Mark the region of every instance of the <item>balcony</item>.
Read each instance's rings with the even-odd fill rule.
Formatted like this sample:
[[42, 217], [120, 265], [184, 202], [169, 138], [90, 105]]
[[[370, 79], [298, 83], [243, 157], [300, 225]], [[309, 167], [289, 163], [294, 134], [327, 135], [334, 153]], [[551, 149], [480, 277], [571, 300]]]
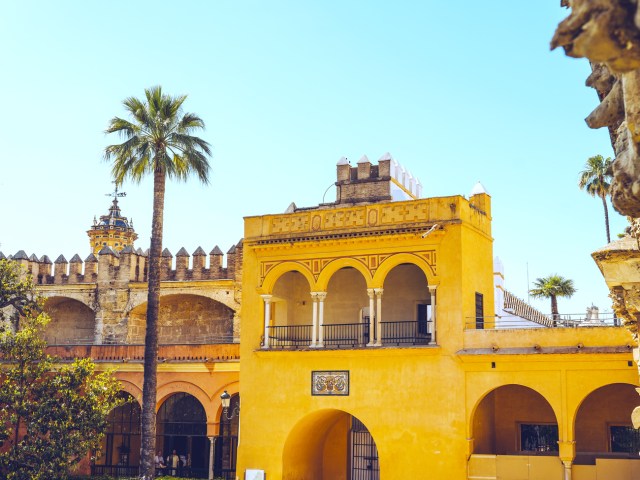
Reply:
[[374, 323], [373, 334], [370, 333], [371, 328], [369, 322], [334, 324], [325, 324], [321, 326], [322, 336], [315, 344], [312, 337], [313, 325], [267, 326], [268, 338], [268, 348], [292, 350], [300, 349], [317, 348], [337, 349], [342, 348], [363, 348], [369, 346], [405, 346], [428, 345], [431, 341], [431, 321], [393, 321], [391, 322], [381, 322], [381, 341], [376, 343], [375, 333], [377, 327]]

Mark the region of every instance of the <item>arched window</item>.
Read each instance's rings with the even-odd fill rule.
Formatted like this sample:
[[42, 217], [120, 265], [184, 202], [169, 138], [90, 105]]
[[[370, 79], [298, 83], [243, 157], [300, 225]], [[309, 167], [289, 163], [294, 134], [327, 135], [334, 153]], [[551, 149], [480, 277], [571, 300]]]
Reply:
[[141, 412], [140, 406], [130, 393], [120, 392], [119, 396], [125, 403], [111, 411], [108, 417], [108, 424], [105, 436], [103, 440], [100, 453], [96, 459], [92, 474], [99, 475], [136, 475], [139, 467]]
[[194, 396], [181, 392], [169, 396], [159, 409], [157, 416], [157, 450], [161, 451], [165, 460], [175, 450], [180, 459], [179, 465], [175, 474], [195, 478], [207, 478], [208, 474], [209, 448], [209, 442], [207, 436], [206, 414], [204, 408]]

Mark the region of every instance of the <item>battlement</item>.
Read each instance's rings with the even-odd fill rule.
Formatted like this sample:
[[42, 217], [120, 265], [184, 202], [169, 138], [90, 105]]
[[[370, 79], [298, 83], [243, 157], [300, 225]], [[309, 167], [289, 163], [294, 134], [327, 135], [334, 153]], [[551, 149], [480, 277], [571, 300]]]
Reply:
[[422, 183], [398, 163], [390, 154], [386, 152], [378, 161], [378, 165], [372, 165], [367, 156], [362, 156], [355, 167], [351, 166], [347, 158], [343, 157], [337, 163], [337, 195], [336, 204], [406, 200], [412, 200], [420, 198], [422, 193]]
[[[131, 282], [148, 282], [148, 252], [128, 246], [118, 253], [107, 246], [101, 249], [97, 255], [91, 254], [83, 261], [76, 253], [68, 262], [62, 254], [53, 263], [47, 255], [37, 258], [35, 254], [28, 256], [23, 249], [7, 257], [0, 251], [0, 259], [10, 258], [22, 265], [32, 276], [36, 285], [86, 284], [116, 282], [126, 283]], [[200, 246], [190, 255], [184, 247], [179, 250], [174, 257], [168, 249], [164, 249], [160, 262], [161, 281], [186, 281], [236, 279], [242, 269], [242, 240], [237, 244], [232, 246], [226, 254], [226, 264], [223, 268], [224, 252], [216, 245], [208, 256]]]

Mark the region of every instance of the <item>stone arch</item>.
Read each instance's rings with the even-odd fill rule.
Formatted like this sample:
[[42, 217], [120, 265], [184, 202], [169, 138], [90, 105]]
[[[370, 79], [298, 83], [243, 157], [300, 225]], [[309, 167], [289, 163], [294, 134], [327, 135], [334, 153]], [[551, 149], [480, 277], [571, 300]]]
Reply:
[[309, 269], [301, 263], [289, 261], [286, 261], [278, 264], [269, 269], [263, 280], [261, 285], [263, 294], [271, 294], [278, 279], [287, 272], [294, 271], [298, 272], [306, 278], [310, 287], [310, 291], [314, 291], [317, 289], [315, 280], [313, 275]]
[[[311, 413], [300, 419], [294, 426], [285, 440], [282, 457], [283, 467], [282, 474], [283, 478], [304, 478], [310, 480], [331, 480], [337, 478], [349, 478], [348, 473], [349, 464], [355, 461], [353, 455], [349, 459], [350, 436], [354, 420], [364, 427], [375, 448], [375, 440], [361, 422], [346, 411], [335, 409], [323, 409]], [[379, 461], [376, 452], [374, 469], [378, 470]]]
[[431, 295], [429, 290], [427, 277], [422, 269], [413, 263], [402, 263], [392, 267], [384, 278], [383, 289], [383, 317], [385, 321], [398, 322], [407, 322], [420, 321], [421, 329], [426, 333], [428, 320], [431, 318], [430, 307], [432, 303]]
[[427, 263], [425, 259], [413, 253], [397, 253], [387, 258], [380, 264], [373, 277], [373, 283], [377, 289], [378, 288], [383, 286], [385, 278], [392, 269], [397, 266], [403, 264], [414, 264], [422, 270], [426, 278], [429, 285], [434, 285], [438, 284], [436, 275], [433, 267]]
[[120, 387], [121, 391], [128, 392], [141, 406], [142, 402], [142, 389], [135, 384], [127, 380], [119, 379]]
[[[174, 295], [165, 295], [160, 298], [160, 307], [158, 325], [159, 342], [164, 344], [197, 342], [208, 341], [212, 342], [233, 341], [233, 320], [235, 316], [235, 312], [224, 304], [205, 296], [189, 294], [176, 294]], [[143, 343], [146, 326], [146, 314], [147, 302], [133, 308], [129, 313], [127, 340], [132, 343]]]
[[211, 423], [215, 421], [216, 417], [212, 402], [208, 394], [201, 388], [193, 383], [181, 381], [176, 381], [174, 382], [170, 382], [161, 386], [157, 390], [157, 395], [156, 412], [158, 412], [161, 406], [168, 397], [176, 393], [188, 393], [197, 399], [203, 407], [206, 415], [207, 423]]
[[52, 345], [63, 343], [67, 344], [80, 343], [86, 344], [93, 343], [95, 335], [96, 314], [87, 304], [77, 299], [65, 296], [53, 296], [47, 298], [44, 305], [44, 309], [51, 319], [45, 330], [45, 338], [48, 343]]
[[546, 397], [532, 387], [520, 384], [507, 384], [495, 387], [485, 392], [473, 408], [468, 425], [471, 429], [470, 436], [474, 441], [472, 454], [481, 454], [516, 455], [526, 451], [532, 447], [527, 436], [527, 430], [534, 426], [544, 426], [541, 428], [552, 430], [555, 424], [555, 439], [551, 438], [549, 432], [544, 432], [545, 438], [539, 441], [539, 450], [552, 454], [557, 451], [558, 447], [557, 443], [560, 435], [558, 415]]
[[[595, 457], [599, 455], [613, 453], [620, 456], [625, 453], [620, 448], [620, 442], [616, 442], [616, 428], [629, 431], [632, 429], [631, 416], [632, 411], [638, 404], [637, 386], [627, 383], [611, 383], [599, 387], [589, 392], [582, 400], [576, 411], [573, 423], [576, 455], [576, 463], [583, 463], [592, 464]], [[637, 444], [632, 456], [637, 458]]]
[[329, 283], [333, 275], [338, 271], [346, 267], [350, 267], [355, 269], [361, 273], [366, 283], [367, 288], [371, 288], [372, 278], [370, 270], [360, 261], [354, 258], [344, 257], [346, 258], [339, 258], [331, 261], [323, 268], [318, 277], [317, 285], [318, 291], [326, 291]]

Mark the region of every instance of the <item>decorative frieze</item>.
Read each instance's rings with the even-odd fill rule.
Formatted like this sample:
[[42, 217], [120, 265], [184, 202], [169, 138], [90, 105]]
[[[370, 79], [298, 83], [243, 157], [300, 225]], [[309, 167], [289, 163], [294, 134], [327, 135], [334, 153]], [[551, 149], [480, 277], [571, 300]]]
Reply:
[[311, 392], [313, 396], [349, 396], [349, 371], [312, 371], [312, 385]]

